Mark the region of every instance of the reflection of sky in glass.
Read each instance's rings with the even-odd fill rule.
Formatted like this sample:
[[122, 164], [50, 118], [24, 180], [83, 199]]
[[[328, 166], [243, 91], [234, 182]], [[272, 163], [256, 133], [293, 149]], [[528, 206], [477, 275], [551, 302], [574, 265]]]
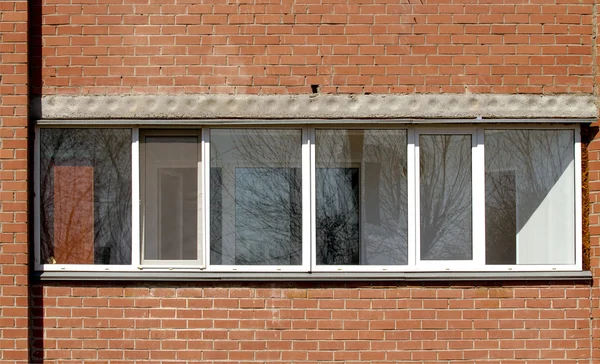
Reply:
[[472, 162], [471, 153], [472, 143], [470, 135], [427, 135], [421, 134], [419, 140], [420, 175], [419, 177], [420, 203], [420, 257], [424, 260], [472, 260]]
[[211, 221], [211, 264], [222, 265], [298, 265], [302, 263], [301, 190], [302, 138], [299, 130], [249, 129], [211, 129], [211, 175], [210, 179]]
[[406, 130], [317, 130], [316, 145], [316, 226], [317, 264], [334, 265], [340, 264], [355, 265], [398, 265], [407, 264], [407, 234], [408, 206], [406, 173], [407, 157]]
[[486, 260], [488, 264], [574, 264], [574, 239], [575, 235], [574, 216], [575, 212], [573, 130], [485, 130], [486, 202]]
[[[41, 243], [41, 251], [42, 263], [51, 263], [55, 261], [54, 242], [54, 216], [56, 207], [54, 197], [56, 168], [61, 166], [86, 167], [93, 169], [93, 192], [93, 230], [93, 264], [131, 264], [131, 129], [53, 129], [43, 128], [40, 132], [40, 171]], [[78, 196], [73, 196], [72, 205], [77, 210], [77, 204], [85, 201], [77, 202]], [[85, 209], [82, 204], [81, 209]]]

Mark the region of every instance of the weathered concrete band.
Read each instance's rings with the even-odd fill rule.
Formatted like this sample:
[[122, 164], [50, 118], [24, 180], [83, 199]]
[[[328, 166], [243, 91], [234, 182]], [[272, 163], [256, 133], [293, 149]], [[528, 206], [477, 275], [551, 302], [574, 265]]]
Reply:
[[349, 118], [509, 118], [594, 118], [599, 114], [592, 95], [522, 95], [488, 94], [422, 94], [400, 95], [236, 95], [214, 94], [192, 95], [161, 95], [100, 95], [70, 96], [56, 95], [39, 97], [32, 104], [32, 115], [38, 119], [190, 119], [245, 118], [270, 119], [306, 119], [317, 118], [326, 119]]

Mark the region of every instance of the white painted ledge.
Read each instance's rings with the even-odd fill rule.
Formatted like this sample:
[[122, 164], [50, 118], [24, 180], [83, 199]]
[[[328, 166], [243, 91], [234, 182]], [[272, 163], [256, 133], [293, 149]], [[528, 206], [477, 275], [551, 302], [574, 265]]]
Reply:
[[36, 119], [78, 120], [89, 119], [217, 119], [222, 118], [263, 119], [328, 119], [379, 118], [383, 119], [404, 118], [519, 118], [595, 118], [599, 114], [592, 95], [517, 95], [495, 94], [427, 94], [395, 95], [226, 95], [222, 94], [184, 95], [161, 95], [97, 95], [75, 96], [60, 95], [46, 96], [33, 100], [31, 114]]

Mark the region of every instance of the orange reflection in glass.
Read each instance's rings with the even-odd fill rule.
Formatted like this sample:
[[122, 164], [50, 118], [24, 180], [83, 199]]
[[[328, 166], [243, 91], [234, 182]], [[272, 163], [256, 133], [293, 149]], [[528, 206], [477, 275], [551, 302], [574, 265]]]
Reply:
[[94, 264], [94, 169], [90, 166], [54, 166], [54, 259], [57, 264]]

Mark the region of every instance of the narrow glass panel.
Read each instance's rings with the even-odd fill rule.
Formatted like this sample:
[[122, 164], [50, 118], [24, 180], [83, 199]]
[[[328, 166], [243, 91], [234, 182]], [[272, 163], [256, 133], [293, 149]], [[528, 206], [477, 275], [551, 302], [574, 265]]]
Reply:
[[301, 196], [302, 136], [301, 130], [245, 129], [213, 129], [210, 136], [211, 154], [210, 176], [211, 230], [211, 250], [210, 263], [215, 265], [302, 265], [302, 200]]
[[143, 140], [142, 190], [144, 201], [142, 212], [142, 219], [144, 260], [198, 260], [198, 187], [199, 141], [197, 136], [146, 136]]
[[575, 264], [575, 186], [574, 163], [574, 130], [485, 130], [486, 235], [486, 264]]
[[317, 265], [407, 265], [407, 205], [408, 207], [406, 170], [407, 160], [407, 149], [406, 130], [317, 130], [316, 141], [316, 233]]
[[131, 129], [56, 129], [42, 128], [40, 132], [40, 152], [41, 264], [131, 264], [131, 188], [132, 184], [131, 163]]
[[419, 182], [420, 196], [420, 260], [472, 260], [472, 146], [471, 135], [420, 134], [419, 139], [419, 148], [420, 170]]

